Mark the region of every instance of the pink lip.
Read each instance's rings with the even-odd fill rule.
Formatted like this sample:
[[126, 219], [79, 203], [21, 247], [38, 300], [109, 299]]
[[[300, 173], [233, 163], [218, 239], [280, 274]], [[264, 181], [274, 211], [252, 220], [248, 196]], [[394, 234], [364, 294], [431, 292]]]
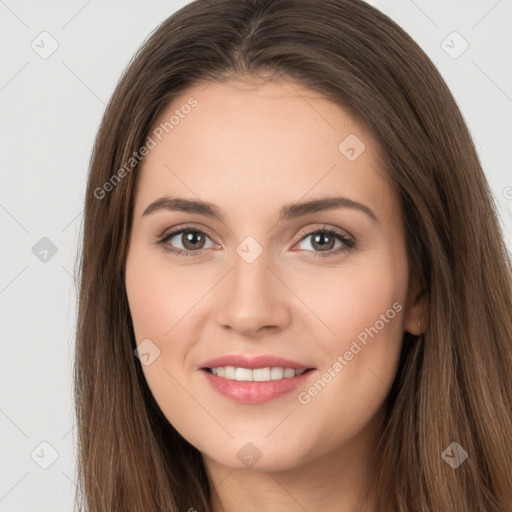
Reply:
[[[250, 357], [235, 354], [218, 357], [204, 362], [198, 366], [212, 388], [227, 398], [236, 402], [246, 404], [262, 404], [299, 388], [308, 379], [314, 368], [302, 364], [295, 361], [275, 356], [267, 355], [254, 356]], [[214, 375], [206, 369], [226, 366], [242, 367], [250, 369], [272, 367], [290, 368], [296, 370], [309, 370], [298, 376], [265, 382], [237, 381]]]
[[264, 403], [297, 389], [304, 384], [304, 383], [315, 370], [310, 370], [298, 376], [273, 381], [263, 382], [257, 382], [239, 381], [228, 379], [214, 375], [205, 369], [201, 369], [201, 372], [205, 377], [212, 388], [227, 398], [239, 403], [255, 405]]
[[276, 356], [264, 355], [250, 357], [235, 354], [223, 356], [203, 362], [199, 366], [199, 368], [209, 368], [229, 366], [240, 367], [251, 369], [259, 368], [274, 367], [290, 368], [297, 370], [312, 368], [291, 360], [281, 358]]

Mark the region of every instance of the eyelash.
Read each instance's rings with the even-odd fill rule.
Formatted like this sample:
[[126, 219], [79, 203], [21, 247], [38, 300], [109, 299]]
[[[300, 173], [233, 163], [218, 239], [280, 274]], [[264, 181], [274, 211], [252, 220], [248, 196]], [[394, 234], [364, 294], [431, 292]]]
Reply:
[[[325, 226], [322, 228], [318, 228], [310, 231], [304, 234], [298, 239], [296, 244], [309, 236], [320, 233], [328, 234], [338, 238], [343, 242], [344, 246], [335, 250], [316, 252], [318, 251], [306, 251], [313, 253], [313, 257], [317, 257], [324, 258], [338, 255], [343, 252], [353, 249], [355, 246], [355, 241], [340, 231], [329, 227]], [[204, 231], [192, 226], [185, 226], [164, 235], [157, 239], [156, 244], [162, 245], [164, 250], [182, 257], [197, 256], [202, 256], [205, 250], [199, 250], [195, 251], [178, 249], [171, 246], [166, 243], [175, 236], [188, 231], [199, 233], [209, 238], [209, 235]]]

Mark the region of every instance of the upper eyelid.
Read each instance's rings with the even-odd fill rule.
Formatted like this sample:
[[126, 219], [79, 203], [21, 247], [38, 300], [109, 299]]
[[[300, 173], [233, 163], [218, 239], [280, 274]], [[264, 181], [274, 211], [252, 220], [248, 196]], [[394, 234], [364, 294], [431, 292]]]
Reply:
[[197, 225], [192, 225], [184, 224], [186, 225], [170, 228], [164, 229], [158, 237], [161, 238], [167, 237], [170, 235], [175, 235], [187, 230], [191, 231], [196, 230], [202, 232], [211, 237], [208, 228], [201, 225], [199, 228]]

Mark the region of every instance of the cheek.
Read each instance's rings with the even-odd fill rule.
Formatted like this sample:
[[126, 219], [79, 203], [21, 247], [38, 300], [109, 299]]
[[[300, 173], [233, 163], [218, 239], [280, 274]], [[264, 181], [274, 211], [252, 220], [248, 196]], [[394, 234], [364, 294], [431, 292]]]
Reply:
[[148, 348], [152, 355], [150, 364], [142, 364], [142, 369], [152, 393], [162, 409], [168, 408], [162, 401], [162, 397], [174, 407], [180, 404], [179, 386], [170, 376], [174, 376], [179, 382], [183, 381], [184, 363], [188, 347], [187, 343], [190, 338], [185, 332], [189, 323], [193, 308], [198, 299], [198, 290], [185, 282], [184, 273], [163, 265], [148, 251], [136, 247], [128, 253], [126, 268], [126, 289], [133, 326], [136, 344], [144, 343], [142, 347]]
[[[294, 290], [304, 301], [307, 305], [302, 316], [321, 338], [322, 344], [332, 357], [348, 349], [351, 341], [359, 335], [364, 343], [365, 332], [377, 323], [380, 339], [387, 339], [390, 343], [401, 340], [408, 281], [408, 267], [405, 253], [391, 257], [379, 254], [342, 264], [337, 268], [319, 268], [314, 275], [296, 274], [284, 277], [294, 283]], [[393, 308], [394, 303], [399, 304]]]
[[136, 343], [138, 344], [147, 339], [151, 340], [152, 353], [157, 355], [148, 365], [142, 364], [142, 370], [150, 390], [163, 413], [174, 427], [196, 446], [201, 446], [202, 436], [194, 434], [198, 416], [197, 404], [191, 397], [186, 384], [192, 370], [186, 367], [186, 356], [190, 348], [190, 341], [193, 337], [189, 326], [191, 317], [194, 313], [194, 306], [209, 287], [203, 280], [194, 284], [190, 282], [191, 273], [181, 271], [165, 266], [148, 252], [135, 248], [128, 255], [126, 266], [126, 288]]
[[[310, 297], [315, 305], [317, 314], [333, 332], [323, 329], [320, 340], [328, 359], [317, 380], [302, 393], [299, 400], [311, 417], [319, 417], [326, 411], [330, 411], [323, 424], [326, 433], [334, 438], [348, 438], [363, 428], [382, 405], [386, 398], [396, 374], [402, 343], [408, 276], [407, 262], [405, 257], [387, 258], [341, 270], [337, 278], [340, 287], [327, 295], [320, 293], [320, 288], [316, 288]], [[321, 279], [316, 285], [322, 285]]]
[[189, 272], [165, 265], [165, 260], [135, 247], [128, 255], [126, 267], [126, 286], [129, 305], [137, 343], [146, 338], [154, 339], [159, 345], [175, 337], [177, 332], [186, 327], [194, 307], [202, 296], [208, 289], [208, 284], [203, 281], [193, 284], [193, 275]]

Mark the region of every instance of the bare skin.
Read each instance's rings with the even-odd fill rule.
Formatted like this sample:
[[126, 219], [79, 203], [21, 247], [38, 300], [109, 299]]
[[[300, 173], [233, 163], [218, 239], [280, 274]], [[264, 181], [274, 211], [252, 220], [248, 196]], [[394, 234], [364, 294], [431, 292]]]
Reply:
[[[161, 352], [143, 371], [157, 403], [178, 432], [201, 452], [212, 487], [212, 503], [214, 512], [255, 511], [352, 511], [373, 462], [371, 444], [375, 440], [384, 404], [397, 369], [404, 330], [418, 335], [421, 316], [420, 290], [410, 281], [403, 218], [398, 200], [379, 165], [377, 146], [368, 131], [336, 104], [290, 81], [260, 85], [234, 82], [193, 86], [159, 113], [152, 130], [193, 97], [198, 102], [148, 154], [139, 169], [132, 231], [126, 265], [126, 286], [137, 344], [148, 338]], [[261, 404], [238, 404], [209, 386], [201, 362], [228, 354], [273, 355], [297, 361], [313, 369], [303, 387]], [[213, 203], [222, 214], [223, 220], [197, 213], [159, 209], [143, 216], [146, 207], [164, 196]], [[320, 198], [342, 196], [365, 206], [370, 212], [348, 205], [279, 220], [280, 208]], [[205, 231], [201, 238], [186, 238], [183, 232], [158, 243], [158, 238], [179, 228]], [[165, 250], [166, 246], [188, 253], [186, 258]], [[239, 456], [243, 448], [250, 451], [252, 463]], [[324, 232], [323, 228], [334, 228], [343, 238]], [[315, 391], [311, 389], [319, 379], [325, 384]], [[365, 147], [353, 138], [338, 147], [352, 133]], [[249, 263], [242, 255], [257, 256]], [[369, 504], [367, 512], [379, 509]]]

